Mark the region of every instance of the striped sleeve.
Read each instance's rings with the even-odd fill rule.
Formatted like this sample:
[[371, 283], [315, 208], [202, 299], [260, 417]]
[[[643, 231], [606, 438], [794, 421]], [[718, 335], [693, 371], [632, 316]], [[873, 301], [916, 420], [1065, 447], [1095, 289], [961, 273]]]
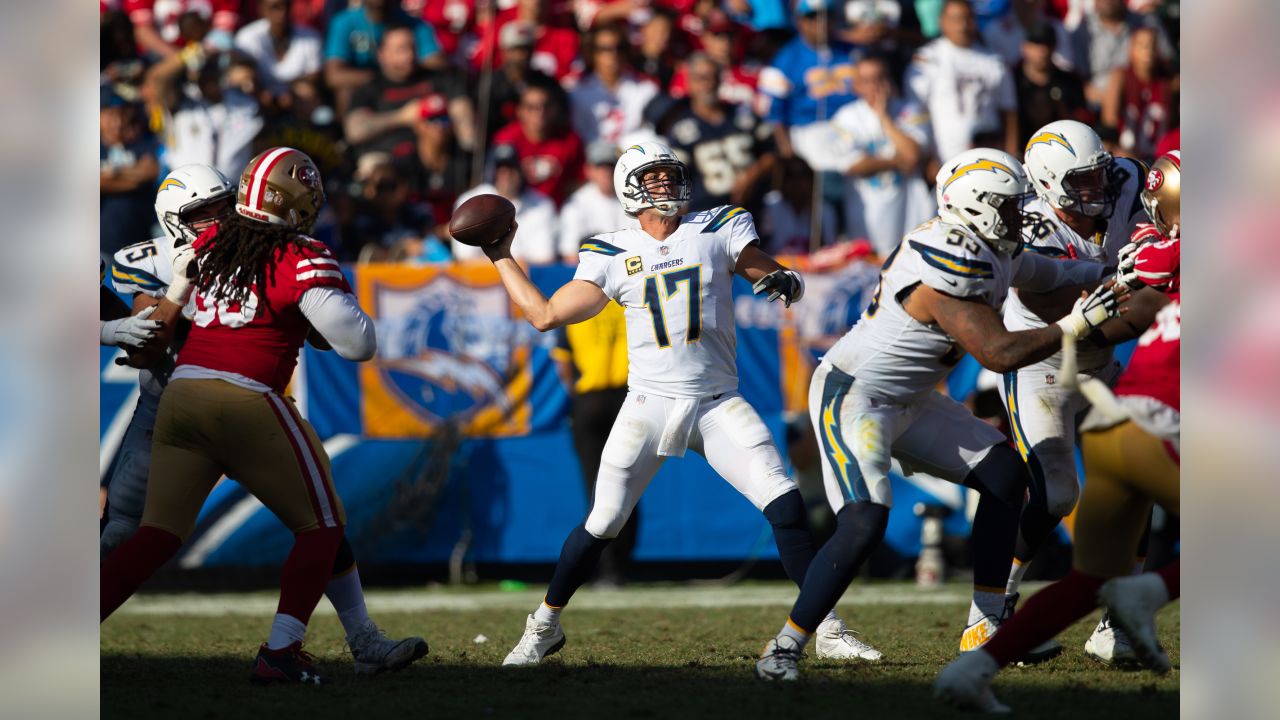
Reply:
[[294, 299], [299, 299], [309, 289], [323, 287], [332, 287], [347, 293], [353, 292], [338, 260], [332, 256], [328, 249], [319, 242], [313, 242], [305, 249], [299, 252], [291, 253], [285, 258], [286, 267], [281, 267], [278, 272], [291, 274], [294, 281]]
[[946, 294], [959, 297], [976, 297], [985, 296], [989, 291], [989, 282], [995, 278], [993, 265], [958, 248], [953, 251], [945, 251], [915, 240], [910, 240], [909, 245], [922, 258], [921, 279], [924, 284]]
[[140, 293], [151, 296], [158, 296], [164, 292], [167, 285], [154, 275], [138, 268], [122, 264], [118, 259], [113, 259], [108, 276], [110, 278], [112, 287], [119, 293], [131, 295]]

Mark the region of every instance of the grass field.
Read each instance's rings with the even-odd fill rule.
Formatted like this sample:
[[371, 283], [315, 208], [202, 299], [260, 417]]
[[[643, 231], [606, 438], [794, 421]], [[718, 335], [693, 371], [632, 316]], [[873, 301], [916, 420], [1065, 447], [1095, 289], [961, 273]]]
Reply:
[[[370, 613], [391, 635], [420, 634], [428, 638], [431, 654], [400, 673], [369, 678], [353, 676], [340, 626], [325, 600], [312, 622], [307, 645], [336, 682], [328, 687], [253, 687], [247, 681], [250, 663], [270, 624], [274, 594], [142, 596], [129, 602], [102, 627], [102, 718], [179, 717], [198, 720], [221, 718], [538, 718], [612, 720], [619, 718], [935, 718], [959, 715], [934, 704], [929, 689], [938, 670], [954, 656], [968, 601], [965, 585], [924, 592], [904, 584], [855, 585], [838, 608], [844, 618], [887, 657], [876, 665], [806, 659], [800, 684], [780, 687], [755, 681], [752, 666], [763, 644], [779, 627], [796, 590], [782, 583], [755, 583], [732, 587], [648, 586], [616, 591], [581, 591], [562, 620], [569, 644], [540, 668], [503, 669], [500, 664], [523, 630], [524, 617], [540, 600], [540, 589], [509, 593], [490, 589], [371, 592]], [[1063, 634], [1067, 651], [1056, 660], [1035, 668], [1009, 668], [997, 679], [996, 694], [1021, 716], [1041, 718], [1173, 718], [1178, 714], [1179, 618], [1176, 604], [1159, 616], [1161, 638], [1176, 666], [1167, 677], [1108, 669], [1084, 657], [1080, 647], [1097, 621], [1097, 613]]]

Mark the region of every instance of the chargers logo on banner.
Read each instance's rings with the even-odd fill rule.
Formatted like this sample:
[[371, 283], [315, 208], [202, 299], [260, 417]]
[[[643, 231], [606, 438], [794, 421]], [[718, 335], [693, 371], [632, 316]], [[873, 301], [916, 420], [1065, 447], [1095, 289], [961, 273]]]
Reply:
[[529, 328], [517, 314], [492, 265], [457, 265], [445, 267], [411, 267], [377, 264], [362, 266], [356, 274], [358, 297], [376, 322], [380, 350], [373, 361], [360, 365], [361, 409], [366, 434], [373, 437], [430, 436], [443, 421], [459, 422], [466, 435], [492, 437], [523, 435], [530, 431], [531, 412], [528, 400], [533, 382]]

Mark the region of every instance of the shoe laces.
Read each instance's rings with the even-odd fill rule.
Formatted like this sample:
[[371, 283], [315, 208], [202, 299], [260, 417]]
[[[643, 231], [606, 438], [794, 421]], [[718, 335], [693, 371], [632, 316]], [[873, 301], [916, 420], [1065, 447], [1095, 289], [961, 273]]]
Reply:
[[799, 648], [789, 647], [785, 647], [775, 639], [772, 644], [771, 648], [768, 655], [777, 659], [794, 664], [798, 662], [802, 656], [802, 652]]
[[389, 639], [383, 629], [371, 622], [361, 628], [345, 642], [346, 647], [354, 656], [361, 649], [369, 647], [378, 642]]

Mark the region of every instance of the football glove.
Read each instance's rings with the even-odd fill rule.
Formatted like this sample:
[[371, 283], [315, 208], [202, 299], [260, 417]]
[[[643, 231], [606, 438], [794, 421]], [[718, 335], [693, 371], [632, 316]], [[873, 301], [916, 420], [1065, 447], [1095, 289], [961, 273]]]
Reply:
[[143, 347], [146, 343], [156, 336], [162, 326], [160, 322], [147, 319], [155, 311], [155, 306], [150, 306], [134, 316], [103, 322], [101, 326], [101, 344], [108, 346], [121, 346], [135, 349]]
[[168, 287], [165, 297], [171, 302], [179, 306], [185, 306], [190, 297], [192, 290], [192, 281], [196, 268], [194, 262], [195, 251], [192, 245], [186, 244], [176, 249], [172, 262], [173, 278]]
[[753, 286], [753, 293], [759, 295], [768, 292], [767, 300], [771, 302], [783, 298], [785, 308], [798, 301], [803, 297], [804, 287], [803, 281], [799, 273], [791, 270], [780, 269], [772, 272], [757, 281]]
[[1118, 263], [1116, 273], [1116, 282], [1124, 285], [1131, 290], [1135, 290], [1145, 286], [1135, 269], [1135, 264], [1138, 253], [1147, 242], [1160, 242], [1163, 238], [1153, 224], [1147, 223], [1138, 224], [1131, 238], [1130, 243], [1121, 248], [1118, 254]]
[[1071, 312], [1055, 323], [1062, 329], [1064, 334], [1073, 338], [1079, 338], [1089, 334], [1106, 320], [1120, 316], [1120, 301], [1115, 288], [1101, 285], [1091, 293], [1077, 300]]

